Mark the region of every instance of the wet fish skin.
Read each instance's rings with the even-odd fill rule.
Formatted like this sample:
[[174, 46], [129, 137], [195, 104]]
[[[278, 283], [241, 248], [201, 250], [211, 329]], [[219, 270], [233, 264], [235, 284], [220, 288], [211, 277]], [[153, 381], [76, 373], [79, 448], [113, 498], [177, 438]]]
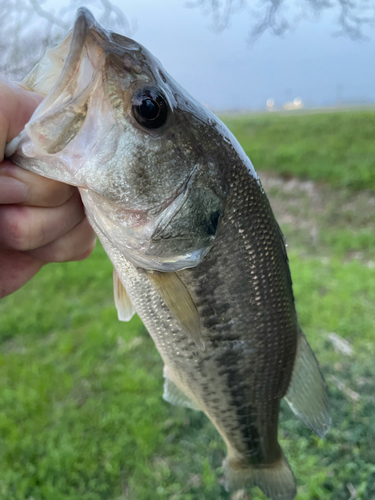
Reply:
[[[120, 316], [130, 318], [135, 308], [152, 336], [165, 364], [165, 397], [168, 401], [202, 409], [219, 431], [228, 448], [227, 487], [233, 489], [258, 485], [273, 500], [291, 500], [296, 494], [294, 477], [277, 441], [279, 402], [285, 396], [294, 411], [321, 437], [328, 430], [330, 423], [325, 385], [314, 357], [298, 325], [286, 252], [282, 235], [256, 173], [236, 140], [218, 119], [181, 89], [148, 51], [132, 40], [103, 30], [86, 9], [79, 9], [74, 29], [56, 50], [44, 59], [24, 82], [30, 88], [48, 94], [45, 102], [36, 112], [26, 129], [7, 149], [13, 160], [23, 167], [49, 177], [78, 186], [89, 218], [116, 270], [115, 287], [118, 300], [125, 303]], [[135, 95], [145, 87], [160, 92], [167, 103], [169, 116], [166, 124], [154, 130], [146, 129], [137, 122], [132, 111]]]

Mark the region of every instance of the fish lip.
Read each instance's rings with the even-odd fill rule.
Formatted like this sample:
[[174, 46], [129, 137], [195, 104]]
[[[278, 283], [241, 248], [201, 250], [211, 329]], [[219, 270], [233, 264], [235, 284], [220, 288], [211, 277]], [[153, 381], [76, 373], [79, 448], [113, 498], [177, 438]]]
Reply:
[[68, 55], [59, 77], [53, 89], [49, 94], [48, 99], [49, 102], [54, 102], [70, 83], [72, 75], [76, 72], [81, 61], [81, 57], [89, 31], [94, 27], [97, 28], [97, 24], [93, 16], [89, 10], [83, 7], [78, 9], [73, 29], [72, 38]]
[[81, 7], [77, 9], [74, 27], [76, 30], [76, 26], [80, 25], [85, 26], [91, 28], [92, 26], [97, 24], [95, 19], [91, 12], [90, 12], [86, 7], [82, 6]]
[[100, 38], [106, 40], [108, 40], [107, 32], [97, 23], [92, 13], [86, 7], [80, 7], [77, 12], [72, 32], [72, 38], [67, 58], [63, 67], [60, 75], [54, 87], [48, 95], [48, 99], [50, 102], [56, 100], [58, 97], [69, 84], [73, 76], [77, 71], [81, 63], [82, 53], [91, 31], [92, 38]]

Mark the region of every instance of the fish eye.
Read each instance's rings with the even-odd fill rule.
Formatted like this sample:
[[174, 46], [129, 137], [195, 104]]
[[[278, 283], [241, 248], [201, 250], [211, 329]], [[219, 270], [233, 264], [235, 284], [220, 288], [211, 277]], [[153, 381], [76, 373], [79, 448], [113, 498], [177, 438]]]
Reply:
[[133, 96], [132, 111], [135, 118], [141, 126], [151, 129], [155, 129], [161, 127], [166, 122], [169, 111], [166, 101], [159, 90], [154, 88], [147, 88], [139, 91]]

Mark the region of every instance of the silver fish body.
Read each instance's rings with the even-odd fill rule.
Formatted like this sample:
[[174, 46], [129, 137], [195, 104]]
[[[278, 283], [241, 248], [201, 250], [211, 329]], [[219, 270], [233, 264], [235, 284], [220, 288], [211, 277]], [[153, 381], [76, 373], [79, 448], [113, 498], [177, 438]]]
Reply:
[[23, 83], [31, 89], [47, 95], [22, 133], [8, 145], [7, 153], [19, 165], [42, 175], [78, 186], [89, 218], [115, 268], [115, 299], [121, 319], [130, 319], [135, 309], [149, 331], [165, 363], [164, 398], [172, 403], [202, 409], [218, 430], [228, 447], [226, 483], [229, 490], [258, 485], [271, 499], [290, 500], [296, 493], [294, 477], [278, 443], [277, 432], [280, 401], [284, 396], [295, 413], [321, 437], [327, 432], [330, 422], [325, 384], [314, 356], [298, 324], [287, 257], [283, 237], [255, 171], [236, 140], [218, 119], [179, 87], [150, 53], [134, 41], [102, 29], [86, 9], [80, 9], [73, 30], [58, 47], [49, 51]]

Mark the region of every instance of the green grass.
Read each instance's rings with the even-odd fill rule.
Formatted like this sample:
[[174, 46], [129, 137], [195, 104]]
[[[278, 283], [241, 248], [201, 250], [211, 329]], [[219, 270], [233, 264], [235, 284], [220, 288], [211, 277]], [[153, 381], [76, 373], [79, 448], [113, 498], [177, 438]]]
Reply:
[[163, 441], [162, 429], [168, 416], [166, 405], [160, 399], [161, 383], [159, 358], [147, 333], [137, 317], [126, 327], [117, 322], [112, 300], [111, 266], [102, 249], [98, 247], [92, 258], [83, 265], [76, 263], [46, 267], [36, 279], [19, 292], [1, 303], [2, 329], [2, 353], [0, 359], [0, 380], [2, 396], [0, 400], [0, 496], [5, 499], [92, 499], [120, 497], [122, 481], [135, 472]]
[[[201, 413], [170, 406], [162, 400], [162, 361], [138, 316], [129, 323], [118, 323], [112, 296], [112, 267], [99, 244], [90, 258], [84, 262], [47, 266], [21, 290], [0, 302], [0, 500], [229, 500], [222, 484], [222, 463], [226, 449], [213, 427]], [[319, 440], [294, 417], [286, 406], [281, 410], [280, 441], [295, 473], [299, 489], [298, 500], [348, 500], [350, 487], [356, 488], [358, 500], [374, 500], [375, 494], [375, 243], [374, 239], [375, 203], [371, 192], [352, 191], [365, 186], [362, 180], [373, 175], [369, 160], [359, 165], [356, 180], [341, 182], [330, 155], [319, 175], [312, 169], [313, 161], [305, 163], [305, 170], [287, 173], [331, 182], [336, 188], [263, 175], [262, 180], [286, 235], [300, 322], [319, 359], [327, 380], [331, 397], [333, 425], [325, 440]], [[303, 149], [299, 141], [310, 141], [310, 154], [323, 158], [323, 151], [313, 151], [313, 144], [329, 149], [322, 139], [324, 126], [334, 120], [343, 120], [344, 134], [336, 127], [336, 138], [331, 126], [329, 133], [331, 144], [344, 144], [349, 134], [351, 113], [331, 114], [324, 115], [282, 116], [271, 115], [231, 120], [247, 150], [252, 145], [256, 154], [265, 156], [253, 162], [285, 175], [285, 165], [276, 162], [279, 141], [284, 138], [295, 160]], [[354, 350], [352, 357], [336, 353], [327, 338], [332, 330], [352, 343]], [[369, 121], [375, 113], [353, 113], [352, 135], [356, 136], [359, 123]], [[370, 156], [372, 137], [369, 132], [360, 157]], [[355, 179], [346, 172], [347, 162], [342, 168], [342, 179]], [[265, 499], [259, 492], [254, 492], [252, 500]], [[274, 151], [267, 151], [266, 143], [272, 144]]]
[[373, 139], [375, 131], [375, 111], [355, 111], [308, 114], [293, 113], [287, 114], [271, 113], [260, 115], [249, 115], [225, 118], [225, 122], [239, 140], [257, 170], [270, 170], [288, 176], [296, 176], [317, 181], [327, 181], [336, 187], [349, 187], [353, 189], [375, 189], [375, 143]]

